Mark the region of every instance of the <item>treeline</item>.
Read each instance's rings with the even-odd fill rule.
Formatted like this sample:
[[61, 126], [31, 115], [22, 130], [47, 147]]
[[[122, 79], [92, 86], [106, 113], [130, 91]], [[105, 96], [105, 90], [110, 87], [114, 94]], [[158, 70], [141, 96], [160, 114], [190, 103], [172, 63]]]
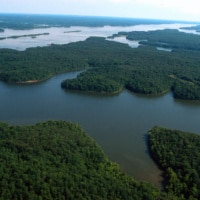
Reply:
[[150, 150], [151, 154], [154, 159], [160, 166], [164, 170], [166, 179], [166, 192], [169, 194], [173, 194], [180, 200], [196, 200], [200, 199], [200, 136], [190, 133], [182, 132], [177, 130], [173, 130], [157, 127], [155, 127], [149, 131], [149, 140]]
[[[93, 56], [88, 59], [88, 62], [91, 67], [99, 67], [97, 68], [93, 68], [78, 76], [77, 79], [67, 80], [62, 83], [62, 87], [68, 89], [86, 91], [115, 93], [121, 90], [121, 88], [126, 88], [134, 92], [138, 93], [156, 95], [165, 93], [172, 90], [175, 98], [194, 100], [200, 100], [200, 77], [199, 58], [200, 52], [196, 51], [180, 49], [172, 52], [157, 51], [154, 47], [146, 46], [142, 46], [136, 49], [130, 49], [127, 45], [110, 42], [99, 38], [91, 38], [82, 44], [85, 50], [87, 47], [87, 43], [91, 45]], [[190, 92], [186, 95], [187, 88], [190, 88]], [[102, 81], [104, 78], [104, 83], [102, 87]], [[94, 56], [98, 54], [98, 57]]]
[[[53, 45], [46, 47], [31, 48], [21, 52], [13, 50], [3, 49], [0, 50], [0, 80], [7, 82], [23, 82], [31, 80], [44, 80], [58, 73], [89, 68], [91, 69], [79, 75], [77, 79], [67, 80], [62, 83], [62, 87], [66, 89], [106, 93], [113, 93], [120, 92], [124, 87], [134, 92], [153, 95], [162, 94], [171, 90], [174, 94], [175, 98], [194, 100], [200, 100], [200, 69], [199, 65], [200, 61], [200, 51], [187, 49], [177, 48], [171, 52], [159, 51], [153, 46], [148, 45], [144, 45], [134, 49], [125, 44], [108, 41], [103, 38], [91, 37], [85, 41], [73, 43], [65, 45]], [[168, 35], [170, 38], [169, 30], [160, 35]], [[183, 33], [176, 32], [175, 39]], [[193, 37], [188, 34], [188, 38]], [[171, 35], [175, 34], [172, 30]], [[194, 45], [198, 46], [198, 43]]]
[[0, 80], [7, 82], [13, 82], [18, 83], [27, 81], [32, 80], [37, 80], [39, 81], [47, 79], [56, 74], [64, 72], [79, 70], [88, 67], [87, 63], [84, 59], [84, 55], [77, 55], [78, 51], [76, 47], [71, 48], [70, 45], [52, 45], [48, 47], [43, 47], [31, 48], [24, 51], [19, 51], [7, 49], [0, 49]]
[[11, 199], [54, 199], [83, 200], [88, 199], [107, 200], [112, 199], [141, 200], [145, 199], [150, 200], [162, 199], [168, 195], [161, 193], [150, 184], [142, 182], [138, 182], [121, 171], [118, 165], [108, 160], [104, 153], [92, 138], [88, 137], [79, 125], [62, 121], [48, 121], [39, 123], [33, 126], [10, 126], [4, 123], [0, 123], [0, 159], [1, 163], [0, 168], [0, 199], [4, 200]]
[[183, 82], [176, 82], [174, 86], [172, 88], [173, 94], [174, 92], [174, 97], [180, 99], [189, 100], [187, 99], [192, 100], [200, 100], [200, 88], [199, 86], [192, 83], [190, 83], [190, 84], [186, 82], [187, 83]]
[[121, 91], [124, 87], [124, 82], [125, 82], [123, 74], [124, 71], [120, 69], [117, 67], [106, 67], [104, 66], [100, 68], [88, 69], [86, 72], [79, 74], [77, 78], [73, 79], [66, 80], [62, 82], [61, 86], [66, 89], [77, 90], [90, 92], [111, 93], [116, 93]]
[[143, 31], [124, 32], [120, 32], [116, 34], [112, 36], [115, 37], [121, 35], [125, 35], [128, 40], [135, 40], [140, 41], [140, 44], [148, 45], [172, 49], [179, 49], [196, 50], [200, 50], [200, 36], [195, 34], [189, 33], [180, 32], [180, 31], [172, 29], [164, 29], [166, 30], [147, 31], [149, 32]]
[[157, 76], [156, 72], [150, 70], [147, 72], [136, 69], [134, 70], [124, 66], [124, 67], [119, 66], [117, 67], [106, 67], [102, 66], [104, 67], [98, 68], [90, 69], [85, 72], [80, 74], [77, 78], [73, 79], [69, 79], [62, 82], [61, 86], [66, 89], [77, 90], [91, 92], [112, 93], [116, 93], [120, 92], [124, 87], [136, 93], [145, 94], [150, 94], [154, 95], [161, 94], [165, 93], [169, 91], [172, 84], [173, 84], [173, 80], [167, 76], [163, 75]]
[[173, 23], [175, 22], [164, 20], [134, 19], [130, 18], [110, 17], [105, 17], [91, 16], [93, 17], [87, 16], [77, 16], [55, 15], [44, 15], [36, 14], [38, 15], [26, 14], [4, 14], [0, 13], [0, 19], [1, 23], [0, 24], [1, 28], [5, 28], [21, 30], [26, 29], [42, 28], [51, 27], [64, 27], [77, 26], [96, 27], [100, 27], [109, 25], [112, 26], [128, 26], [142, 24], [156, 24]]
[[191, 27], [185, 27], [181, 29], [191, 30], [194, 30], [198, 32], [200, 32], [200, 25], [196, 25]]
[[67, 199], [71, 200], [78, 199], [114, 199], [141, 200], [145, 199], [150, 200], [200, 200], [200, 136], [195, 134], [189, 133], [157, 127], [152, 128], [149, 132], [149, 146], [152, 157], [159, 165], [163, 169], [166, 180], [165, 191], [161, 192], [148, 183], [136, 181], [131, 177], [122, 172], [117, 164], [110, 161], [92, 138], [88, 137], [78, 124], [61, 121], [47, 121], [31, 126], [11, 126], [5, 123], [0, 123], [0, 159], [1, 163], [0, 170], [0, 199]]

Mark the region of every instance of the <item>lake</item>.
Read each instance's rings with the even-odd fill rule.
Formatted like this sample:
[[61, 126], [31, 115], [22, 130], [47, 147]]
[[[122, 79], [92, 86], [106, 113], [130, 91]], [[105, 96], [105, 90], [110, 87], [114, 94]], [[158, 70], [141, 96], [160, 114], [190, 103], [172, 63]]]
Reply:
[[197, 133], [200, 133], [200, 104], [176, 100], [174, 100], [171, 93], [157, 97], [149, 97], [141, 95], [137, 95], [124, 89], [120, 94], [112, 96], [105, 96], [90, 94], [70, 92], [63, 90], [60, 85], [63, 79], [76, 77], [78, 72], [72, 72], [58, 75], [44, 82], [32, 85], [11, 85], [0, 82], [0, 89], [1, 93], [0, 104], [0, 120], [12, 124], [33, 124], [40, 121], [51, 120], [65, 120], [79, 123], [88, 134], [100, 145], [111, 160], [117, 162], [124, 171], [138, 180], [148, 181], [160, 188], [160, 182], [162, 181], [161, 172], [149, 156], [146, 143], [147, 131], [155, 125]]
[[[0, 48], [7, 48], [19, 50], [24, 50], [27, 48], [41, 46], [47, 46], [53, 44], [67, 44], [72, 42], [83, 41], [92, 36], [101, 37], [108, 37], [119, 32], [142, 31], [148, 31], [168, 29], [179, 29], [177, 30], [190, 33], [191, 32], [196, 34], [200, 34], [195, 31], [180, 29], [182, 27], [190, 27], [195, 24], [185, 24], [172, 23], [168, 24], [143, 24], [131, 26], [113, 26], [107, 25], [100, 27], [85, 27], [81, 26], [61, 27], [39, 28], [35, 29], [25, 30], [19, 30], [5, 29], [5, 31], [0, 33], [0, 38], [8, 38], [6, 39], [0, 40]], [[126, 43], [132, 47], [138, 47], [138, 41], [134, 42], [122, 37], [123, 38], [118, 38], [113, 41], [119, 42]], [[43, 34], [48, 32], [48, 35], [41, 35], [33, 37], [32, 34]], [[15, 36], [21, 36], [17, 38], [9, 38]]]
[[[18, 85], [6, 84], [0, 81], [0, 121], [21, 125], [30, 124], [34, 124], [40, 121], [53, 120], [65, 120], [79, 123], [87, 133], [100, 145], [111, 160], [117, 162], [124, 171], [138, 180], [148, 181], [160, 188], [162, 179], [160, 171], [150, 157], [146, 143], [147, 135], [148, 130], [155, 125], [197, 133], [200, 133], [200, 104], [176, 100], [174, 100], [171, 93], [162, 96], [154, 97], [133, 94], [127, 90], [123, 90], [120, 94], [112, 96], [106, 96], [65, 91], [61, 88], [60, 84], [64, 79], [76, 77], [79, 72], [72, 72], [55, 76], [44, 82], [31, 85]], [[183, 24], [172, 23], [168, 24], [143, 24], [131, 26], [112, 26], [108, 25], [99, 27], [88, 27], [78, 26], [62, 27], [40, 28], [28, 30], [19, 30], [5, 29], [5, 32], [0, 33], [0, 37], [25, 36], [27, 37], [9, 38], [0, 41], [0, 48], [7, 48], [20, 50], [24, 50], [29, 47], [44, 46], [52, 44], [66, 44], [72, 42], [82, 41], [91, 36], [109, 37], [121, 31], [141, 31], [160, 30], [168, 28], [189, 32], [191, 31], [180, 29], [182, 27], [189, 27], [193, 24]], [[125, 43], [134, 48], [138, 46], [138, 41], [129, 41], [124, 37], [116, 37], [113, 41]], [[43, 34], [48, 32], [48, 35], [40, 35], [36, 37], [26, 36], [33, 34]]]

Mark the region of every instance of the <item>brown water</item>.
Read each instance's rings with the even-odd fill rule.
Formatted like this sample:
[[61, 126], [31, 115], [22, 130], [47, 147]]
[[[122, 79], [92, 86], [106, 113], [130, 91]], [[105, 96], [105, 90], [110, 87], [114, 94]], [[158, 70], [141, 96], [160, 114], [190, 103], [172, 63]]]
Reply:
[[51, 119], [56, 120], [65, 120], [80, 123], [86, 132], [95, 139], [112, 161], [116, 161], [124, 171], [131, 175], [136, 179], [152, 182], [156, 186], [160, 187], [161, 177], [161, 172], [149, 156], [146, 143], [147, 131], [155, 125], [178, 129], [191, 132], [200, 133], [200, 104], [174, 100], [171, 93], [158, 97], [151, 97], [136, 95], [126, 90], [115, 96], [107, 96], [91, 95], [71, 92], [67, 92], [61, 89], [60, 84], [63, 79], [75, 77], [78, 74], [74, 72], [60, 75], [54, 77], [45, 82], [33, 85], [10, 85], [0, 82], [0, 121], [8, 122], [11, 124], [33, 124], [37, 122]]

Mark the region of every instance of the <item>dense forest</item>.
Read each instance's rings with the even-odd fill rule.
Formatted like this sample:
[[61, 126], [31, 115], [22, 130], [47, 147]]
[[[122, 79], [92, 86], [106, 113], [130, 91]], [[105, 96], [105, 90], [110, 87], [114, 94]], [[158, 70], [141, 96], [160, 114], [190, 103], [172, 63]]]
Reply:
[[166, 192], [174, 194], [178, 199], [195, 200], [200, 200], [200, 136], [191, 133], [187, 133], [176, 130], [172, 130], [158, 127], [155, 127], [149, 131], [149, 142], [151, 154], [154, 159], [160, 166], [164, 170], [166, 179]]
[[32, 126], [11, 126], [5, 123], [0, 123], [0, 178], [0, 200], [15, 199], [47, 199], [49, 200], [54, 199], [82, 200], [80, 199], [103, 200], [116, 199], [137, 200], [141, 199], [154, 200], [166, 197], [168, 194], [162, 194], [149, 183], [135, 181], [135, 180], [122, 172], [117, 164], [110, 161], [108, 159], [99, 146], [95, 143], [93, 139], [87, 136], [80, 126], [77, 124], [61, 121], [49, 121], [41, 122]]
[[[149, 183], [137, 181], [123, 172], [116, 163], [110, 161], [95, 141], [86, 134], [78, 124], [61, 121], [49, 121], [27, 126], [15, 126], [0, 122], [0, 200], [15, 199], [67, 199], [71, 200], [78, 199], [98, 199], [163, 200], [200, 200], [200, 136], [190, 133], [158, 127], [152, 128], [149, 132], [148, 144], [151, 156], [164, 172], [165, 182], [164, 191], [160, 191]], [[112, 36], [111, 38], [124, 36], [129, 40], [139, 40], [141, 45], [137, 48], [132, 48], [127, 45], [111, 41], [98, 37], [91, 37], [84, 41], [62, 45], [52, 45], [45, 47], [28, 48], [24, 51], [19, 51], [8, 49], [0, 49], [0, 81], [21, 84], [43, 81], [59, 73], [83, 70], [75, 79], [65, 80], [60, 84], [63, 89], [70, 90], [111, 94], [119, 93], [125, 88], [136, 93], [151, 95], [158, 95], [172, 91], [174, 98], [189, 100], [200, 100], [200, 35], [188, 34], [174, 30], [160, 30], [145, 32], [121, 32]], [[61, 16], [54, 17], [50, 16], [18, 15], [12, 15], [0, 14], [0, 32], [7, 28], [18, 29], [29, 29], [46, 27], [89, 26], [104, 26], [107, 19], [96, 17], [92, 18], [86, 17], [81, 21], [79, 17], [72, 16], [68, 18]], [[132, 25], [141, 24], [140, 20], [133, 21], [127, 18], [126, 22], [119, 18], [110, 18], [110, 25]], [[35, 37], [39, 34], [11, 36], [16, 39], [20, 37]], [[188, 29], [199, 31], [200, 25]], [[142, 23], [150, 24], [147, 20]], [[171, 51], [164, 51], [165, 47]], [[158, 47], [163, 48], [162, 52]]]
[[161, 192], [149, 183], [136, 181], [131, 177], [122, 172], [118, 165], [108, 160], [101, 148], [96, 144], [94, 140], [87, 135], [78, 124], [61, 121], [45, 121], [35, 125], [23, 126], [11, 126], [5, 123], [0, 122], [0, 159], [1, 163], [0, 170], [0, 199], [73, 199], [100, 199], [107, 199], [154, 200], [198, 200], [200, 197], [200, 136], [175, 130], [157, 127], [152, 128], [149, 132], [149, 146], [152, 157], [164, 171], [166, 181], [165, 190]]
[[56, 74], [69, 71], [73, 71], [82, 69], [89, 66], [84, 59], [84, 55], [77, 55], [78, 51], [77, 47], [72, 47], [69, 45], [65, 45], [61, 46], [57, 45], [52, 45], [49, 47], [40, 47], [27, 49], [26, 51], [19, 51], [8, 49], [0, 49], [0, 80], [7, 82], [17, 82], [15, 83], [25, 82], [31, 80], [36, 80], [41, 81], [49, 78]]
[[[63, 81], [62, 87], [66, 89], [106, 93], [113, 93], [120, 92], [124, 87], [134, 92], [138, 93], [154, 95], [166, 93], [171, 90], [176, 98], [191, 100], [200, 100], [200, 36], [191, 34], [182, 33], [175, 30], [157, 31], [140, 33], [138, 37], [136, 32], [126, 33], [119, 34], [127, 34], [128, 39], [140, 39], [146, 43], [137, 48], [130, 48], [128, 45], [106, 40], [105, 38], [91, 37], [85, 41], [73, 43], [65, 45], [53, 45], [45, 47], [30, 48], [24, 51], [20, 51], [5, 49], [0, 49], [0, 80], [7, 82], [13, 82], [20, 83], [32, 80], [37, 81], [45, 80], [58, 73], [83, 69], [90, 69], [82, 73], [75, 79]], [[172, 48], [171, 52], [157, 50], [156, 46]]]
[[123, 35], [127, 37], [127, 39], [140, 41], [140, 44], [149, 45], [153, 46], [158, 47], [170, 48], [174, 50], [176, 49], [195, 50], [200, 50], [200, 35], [181, 32], [177, 30], [171, 29], [165, 29], [167, 30], [163, 30], [149, 31], [147, 32], [143, 31], [123, 32], [119, 32], [118, 34], [111, 36], [114, 37], [122, 35]]
[[[150, 33], [148, 40], [151, 44], [146, 43], [136, 49], [130, 49], [127, 45], [110, 43], [111, 49], [107, 47], [110, 41], [104, 41], [99, 38], [89, 38], [83, 45], [84, 49], [88, 48], [86, 42], [91, 43], [93, 51], [98, 55], [98, 58], [93, 57], [89, 62], [90, 66], [99, 68], [93, 68], [84, 73], [79, 75], [77, 79], [67, 80], [62, 83], [62, 87], [67, 89], [87, 91], [98, 92], [104, 92], [113, 93], [121, 91], [122, 88], [126, 88], [134, 92], [138, 93], [156, 95], [165, 93], [172, 90], [175, 98], [194, 100], [200, 100], [200, 70], [199, 66], [200, 60], [200, 36], [181, 33], [175, 30], [166, 30], [162, 31], [157, 31]], [[159, 51], [155, 48], [158, 47], [172, 48], [172, 52], [163, 51]], [[148, 32], [144, 32], [142, 37], [142, 33], [139, 33], [140, 38], [135, 37], [135, 40], [144, 40], [146, 35]], [[151, 42], [151, 38], [157, 38], [158, 35], [164, 39], [159, 41], [159, 45], [156, 40], [155, 43]], [[164, 46], [162, 45], [167, 43], [166, 39], [171, 38], [172, 43]], [[105, 49], [101, 53], [97, 47]], [[191, 38], [189, 43], [187, 37]], [[97, 44], [98, 40], [102, 42]], [[187, 40], [186, 44], [182, 42]], [[175, 39], [180, 37], [182, 39]]]

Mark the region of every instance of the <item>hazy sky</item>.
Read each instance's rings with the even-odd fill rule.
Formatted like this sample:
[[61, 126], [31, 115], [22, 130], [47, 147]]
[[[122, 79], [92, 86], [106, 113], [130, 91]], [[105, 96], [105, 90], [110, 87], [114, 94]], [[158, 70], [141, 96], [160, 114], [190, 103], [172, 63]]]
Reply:
[[192, 21], [200, 21], [200, 0], [0, 0], [0, 13], [31, 13], [38, 14], [36, 13], [49, 14], [56, 14], [75, 15], [110, 16], [125, 17], [144, 18], [167, 19], [172, 19]]

